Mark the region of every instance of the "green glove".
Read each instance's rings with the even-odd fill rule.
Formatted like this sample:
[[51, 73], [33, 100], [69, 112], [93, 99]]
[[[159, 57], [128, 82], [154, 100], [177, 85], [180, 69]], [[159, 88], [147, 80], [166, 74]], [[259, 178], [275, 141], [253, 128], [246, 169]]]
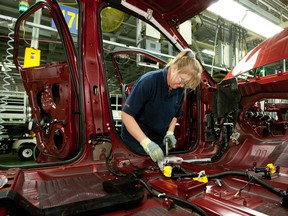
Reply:
[[140, 142], [141, 145], [145, 151], [151, 158], [154, 162], [162, 161], [164, 159], [164, 155], [162, 149], [157, 144], [153, 142], [147, 137]]
[[171, 131], [167, 131], [165, 136], [163, 140], [163, 143], [166, 147], [166, 141], [167, 139], [169, 149], [170, 149], [174, 148], [177, 142], [176, 138], [175, 137], [173, 132]]

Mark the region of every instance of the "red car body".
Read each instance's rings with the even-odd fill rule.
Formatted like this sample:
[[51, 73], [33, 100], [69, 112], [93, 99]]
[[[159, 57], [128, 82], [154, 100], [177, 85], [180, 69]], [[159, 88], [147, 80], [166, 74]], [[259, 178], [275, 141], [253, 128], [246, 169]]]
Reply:
[[[15, 25], [14, 61], [20, 72], [25, 89], [28, 95], [34, 121], [38, 148], [40, 152], [35, 165], [19, 167], [1, 167], [0, 177], [8, 180], [0, 191], [0, 215], [19, 215], [24, 212], [28, 215], [213, 215], [286, 215], [288, 204], [288, 171], [287, 120], [285, 116], [288, 107], [286, 103], [271, 103], [265, 99], [279, 99], [288, 100], [288, 72], [279, 70], [275, 74], [264, 76], [257, 75], [254, 69], [288, 57], [288, 33], [287, 29], [256, 47], [234, 69], [230, 71], [222, 82], [216, 83], [204, 68], [201, 85], [194, 91], [187, 93], [183, 107], [183, 116], [178, 119], [178, 125], [175, 133], [178, 139], [178, 146], [166, 159], [161, 169], [147, 156], [137, 154], [127, 148], [115, 130], [107, 93], [107, 80], [103, 63], [102, 43], [99, 34], [99, 10], [108, 5], [149, 20], [168, 38], [173, 41], [179, 50], [188, 46], [178, 31], [178, 25], [205, 10], [215, 0], [197, 1], [147, 1], [128, 0], [122, 1], [82, 0], [80, 8], [81, 16], [79, 48], [75, 49], [70, 33], [58, 4], [52, 0], [35, 4], [28, 12], [21, 15]], [[54, 19], [62, 37], [67, 57], [67, 62], [29, 68], [23, 68], [17, 58], [19, 42], [20, 21], [39, 8], [46, 8]], [[118, 53], [111, 54], [121, 85], [123, 80], [115, 59]], [[272, 119], [262, 112], [276, 112], [278, 120]], [[135, 52], [150, 55], [142, 51], [132, 49], [121, 51], [123, 53]], [[150, 10], [154, 11], [150, 17], [142, 17]], [[48, 116], [53, 120], [48, 122], [44, 119]], [[98, 158], [95, 162], [95, 148]], [[155, 61], [159, 60], [155, 57], [151, 57]]]

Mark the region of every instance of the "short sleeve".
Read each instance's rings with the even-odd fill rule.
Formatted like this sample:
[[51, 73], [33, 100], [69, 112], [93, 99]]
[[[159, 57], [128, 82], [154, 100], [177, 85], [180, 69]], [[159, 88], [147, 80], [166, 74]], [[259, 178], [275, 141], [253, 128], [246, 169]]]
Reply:
[[152, 84], [151, 80], [147, 77], [145, 77], [137, 80], [132, 89], [124, 104], [122, 111], [134, 117], [138, 115], [141, 111], [145, 104], [149, 99], [152, 91]]

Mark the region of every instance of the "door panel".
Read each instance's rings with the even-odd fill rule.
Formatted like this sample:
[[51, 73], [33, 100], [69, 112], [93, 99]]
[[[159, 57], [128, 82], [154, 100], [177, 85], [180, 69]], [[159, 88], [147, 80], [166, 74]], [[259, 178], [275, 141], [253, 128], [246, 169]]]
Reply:
[[[49, 1], [37, 3], [32, 7], [17, 20], [16, 24], [14, 57], [15, 63], [19, 69], [26, 92], [27, 92], [31, 109], [33, 126], [32, 130], [36, 133], [37, 143], [37, 147], [40, 152], [38, 160], [40, 162], [62, 159], [68, 159], [76, 155], [79, 148], [78, 138], [79, 133], [78, 108], [78, 96], [76, 92], [77, 86], [77, 69], [76, 56], [73, 43], [77, 43], [77, 39], [71, 37], [64, 18], [60, 9], [50, 7]], [[52, 19], [57, 15], [57, 19]]]

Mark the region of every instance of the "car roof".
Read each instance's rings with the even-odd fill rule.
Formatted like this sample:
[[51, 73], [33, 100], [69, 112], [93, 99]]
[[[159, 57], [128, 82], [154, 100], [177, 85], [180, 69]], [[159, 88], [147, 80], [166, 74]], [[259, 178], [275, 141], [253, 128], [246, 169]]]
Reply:
[[217, 0], [177, 0], [179, 1], [171, 0], [160, 1], [150, 0], [126, 0], [126, 2], [140, 8], [145, 11], [152, 10], [154, 14], [155, 13], [159, 14], [162, 18], [169, 26], [173, 27], [178, 25], [184, 22], [194, 16], [200, 13], [208, 7], [213, 3], [219, 1]]
[[225, 78], [226, 79], [237, 76], [241, 74], [250, 70], [276, 62], [288, 58], [288, 29], [284, 29], [284, 30], [272, 37], [264, 41], [249, 52], [233, 69], [229, 72]]

